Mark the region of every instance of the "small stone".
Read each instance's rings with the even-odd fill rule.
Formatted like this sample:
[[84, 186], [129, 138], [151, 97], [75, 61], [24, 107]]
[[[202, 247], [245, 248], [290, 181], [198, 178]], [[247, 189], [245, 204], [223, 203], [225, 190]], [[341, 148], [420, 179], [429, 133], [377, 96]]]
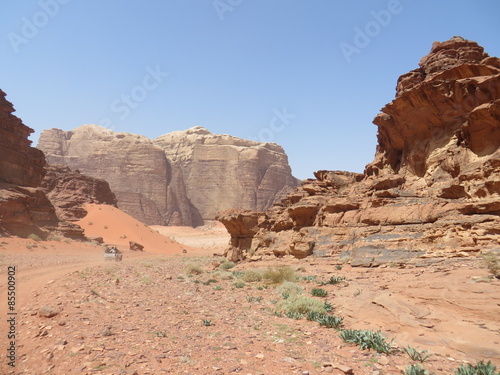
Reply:
[[378, 363], [383, 366], [385, 366], [389, 364], [389, 360], [386, 356], [382, 356], [378, 359]]
[[58, 315], [60, 311], [57, 309], [51, 306], [46, 305], [39, 308], [38, 313], [39, 316], [44, 317], [50, 318], [55, 316]]
[[259, 359], [263, 359], [265, 357], [264, 354], [260, 353], [256, 355], [255, 354], [255, 358]]

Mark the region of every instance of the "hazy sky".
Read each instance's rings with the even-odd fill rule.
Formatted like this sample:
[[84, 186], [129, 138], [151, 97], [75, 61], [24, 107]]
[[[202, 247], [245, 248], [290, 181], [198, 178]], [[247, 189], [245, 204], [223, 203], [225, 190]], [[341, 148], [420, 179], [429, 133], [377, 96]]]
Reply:
[[312, 177], [312, 172], [321, 169], [363, 171], [365, 165], [373, 160], [376, 144], [376, 128], [371, 122], [380, 109], [394, 98], [396, 80], [400, 75], [418, 67], [419, 59], [428, 53], [434, 40], [442, 41], [457, 35], [476, 41], [491, 55], [500, 56], [500, 1], [496, 0], [348, 0], [38, 0], [2, 1], [0, 16], [0, 85], [16, 108], [16, 115], [36, 131], [31, 138], [36, 143], [41, 130], [54, 127], [69, 130], [84, 124], [101, 124], [114, 130], [142, 134], [152, 138], [176, 130], [202, 125], [214, 133], [232, 134], [239, 137], [279, 143], [287, 152], [294, 175], [299, 178]]

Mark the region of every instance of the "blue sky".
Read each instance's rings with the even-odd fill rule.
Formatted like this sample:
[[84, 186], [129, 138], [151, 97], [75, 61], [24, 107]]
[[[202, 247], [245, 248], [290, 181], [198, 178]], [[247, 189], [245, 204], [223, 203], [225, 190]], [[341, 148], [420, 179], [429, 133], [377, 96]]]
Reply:
[[152, 138], [176, 130], [202, 125], [214, 133], [228, 134], [250, 139], [275, 142], [285, 147], [294, 175], [299, 178], [312, 177], [312, 172], [320, 169], [343, 170], [362, 172], [365, 165], [373, 160], [376, 144], [376, 128], [371, 122], [382, 107], [394, 98], [396, 80], [400, 75], [418, 67], [419, 59], [428, 53], [434, 40], [442, 41], [457, 35], [476, 41], [491, 55], [500, 57], [500, 2], [496, 0], [371, 0], [147, 0], [25, 0], [2, 2], [0, 16], [0, 87], [14, 105], [18, 116], [35, 131], [31, 138], [36, 144], [40, 131], [53, 127], [69, 130], [88, 123], [102, 124], [114, 130], [142, 134]]

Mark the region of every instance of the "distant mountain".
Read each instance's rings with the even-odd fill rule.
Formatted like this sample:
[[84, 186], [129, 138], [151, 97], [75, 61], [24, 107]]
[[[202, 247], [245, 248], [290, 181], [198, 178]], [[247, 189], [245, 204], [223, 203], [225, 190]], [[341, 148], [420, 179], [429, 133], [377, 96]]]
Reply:
[[118, 201], [118, 207], [135, 218], [147, 224], [196, 226], [203, 224], [204, 220], [213, 220], [219, 211], [232, 208], [258, 210], [266, 210], [300, 182], [292, 176], [287, 156], [278, 144], [254, 142], [227, 135], [213, 134], [201, 127], [169, 133], [152, 140], [144, 136], [127, 133], [120, 133], [95, 125], [84, 125], [71, 131], [52, 129], [43, 131], [37, 147], [43, 151], [49, 164], [64, 164], [87, 175], [107, 180]]

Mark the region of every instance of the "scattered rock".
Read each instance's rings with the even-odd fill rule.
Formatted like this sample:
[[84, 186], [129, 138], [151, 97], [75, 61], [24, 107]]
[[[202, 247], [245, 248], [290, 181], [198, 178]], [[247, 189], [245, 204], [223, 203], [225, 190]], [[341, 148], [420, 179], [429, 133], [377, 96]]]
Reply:
[[144, 248], [145, 247], [137, 242], [133, 241], [129, 241], [129, 249], [133, 251], [143, 251]]
[[51, 306], [46, 305], [41, 307], [40, 307], [38, 311], [38, 315], [42, 317], [51, 318], [59, 314], [60, 312], [60, 310], [56, 308]]

